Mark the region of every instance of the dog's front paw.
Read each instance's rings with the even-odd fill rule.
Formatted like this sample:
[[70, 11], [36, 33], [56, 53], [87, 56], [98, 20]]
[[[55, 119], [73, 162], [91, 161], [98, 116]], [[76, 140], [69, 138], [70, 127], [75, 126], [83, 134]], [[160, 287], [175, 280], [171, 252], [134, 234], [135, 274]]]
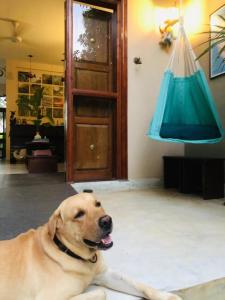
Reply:
[[170, 293], [162, 293], [161, 296], [162, 297], [158, 299], [161, 300], [182, 300], [182, 298], [181, 298], [177, 295]]
[[145, 299], [156, 300], [182, 300], [179, 296], [171, 293], [159, 291], [154, 289], [145, 288], [143, 291], [144, 297]]
[[107, 298], [106, 292], [104, 290], [100, 289], [96, 291], [98, 291], [98, 294], [96, 299], [101, 300], [106, 300]]

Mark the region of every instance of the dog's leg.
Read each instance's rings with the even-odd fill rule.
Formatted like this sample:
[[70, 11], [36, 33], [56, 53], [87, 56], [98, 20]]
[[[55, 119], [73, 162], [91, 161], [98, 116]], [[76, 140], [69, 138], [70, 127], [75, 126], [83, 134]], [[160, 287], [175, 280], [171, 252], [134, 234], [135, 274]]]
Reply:
[[117, 273], [110, 270], [108, 270], [103, 273], [97, 276], [94, 281], [94, 284], [102, 286], [121, 292], [146, 299], [155, 300], [180, 300], [182, 299], [178, 296], [170, 293], [162, 292], [135, 281], [123, 275]]
[[97, 290], [93, 291], [85, 293], [84, 293], [80, 295], [70, 298], [70, 300], [106, 300], [106, 295], [104, 291], [105, 290]]

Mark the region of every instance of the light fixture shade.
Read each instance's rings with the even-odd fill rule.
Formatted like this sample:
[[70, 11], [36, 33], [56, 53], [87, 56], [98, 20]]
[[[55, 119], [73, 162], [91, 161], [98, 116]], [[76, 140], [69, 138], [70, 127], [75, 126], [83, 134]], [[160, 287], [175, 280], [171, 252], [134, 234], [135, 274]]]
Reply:
[[31, 67], [31, 60], [33, 57], [34, 56], [30, 54], [28, 55], [30, 64], [30, 71], [28, 75], [28, 77], [29, 79], [36, 78], [36, 75], [31, 73], [33, 72], [31, 70], [32, 70]]

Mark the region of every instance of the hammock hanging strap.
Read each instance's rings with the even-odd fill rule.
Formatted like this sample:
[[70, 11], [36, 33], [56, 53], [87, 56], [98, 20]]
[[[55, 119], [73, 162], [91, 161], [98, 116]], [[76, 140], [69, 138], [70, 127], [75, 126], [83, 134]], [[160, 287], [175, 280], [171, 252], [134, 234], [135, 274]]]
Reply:
[[182, 16], [180, 17], [178, 35], [175, 44], [167, 69], [171, 71], [175, 76], [180, 77], [185, 77], [190, 76], [196, 72], [201, 69], [199, 62], [196, 60], [196, 56], [187, 37], [184, 27], [183, 22], [183, 18]]

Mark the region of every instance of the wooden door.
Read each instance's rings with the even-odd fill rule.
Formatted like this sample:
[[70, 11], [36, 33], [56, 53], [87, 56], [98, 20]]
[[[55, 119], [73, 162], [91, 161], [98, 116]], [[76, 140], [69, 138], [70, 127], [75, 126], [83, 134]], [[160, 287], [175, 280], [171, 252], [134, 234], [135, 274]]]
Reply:
[[[113, 92], [115, 81], [115, 69], [113, 65], [115, 46], [113, 43], [113, 25], [114, 11], [111, 9], [105, 10], [103, 8], [75, 2], [73, 7], [74, 17], [73, 27], [74, 37], [73, 54], [74, 52], [74, 87], [80, 90], [87, 91], [89, 90], [99, 92]], [[112, 179], [114, 175], [113, 164], [113, 149], [115, 141], [113, 118], [114, 106], [112, 101], [109, 97], [102, 98], [90, 96], [77, 96], [74, 102], [75, 108], [75, 116], [74, 120], [75, 124], [75, 168], [76, 180], [98, 180]]]
[[67, 110], [66, 114], [67, 142], [67, 180], [72, 181], [118, 179], [127, 178], [127, 160], [126, 153], [127, 141], [126, 122], [127, 118], [126, 79], [126, 37], [121, 34], [125, 32], [125, 19], [126, 0], [100, 0], [88, 0], [78, 1], [67, 0], [66, 5], [67, 11], [66, 34], [67, 38], [66, 47], [66, 72]]

